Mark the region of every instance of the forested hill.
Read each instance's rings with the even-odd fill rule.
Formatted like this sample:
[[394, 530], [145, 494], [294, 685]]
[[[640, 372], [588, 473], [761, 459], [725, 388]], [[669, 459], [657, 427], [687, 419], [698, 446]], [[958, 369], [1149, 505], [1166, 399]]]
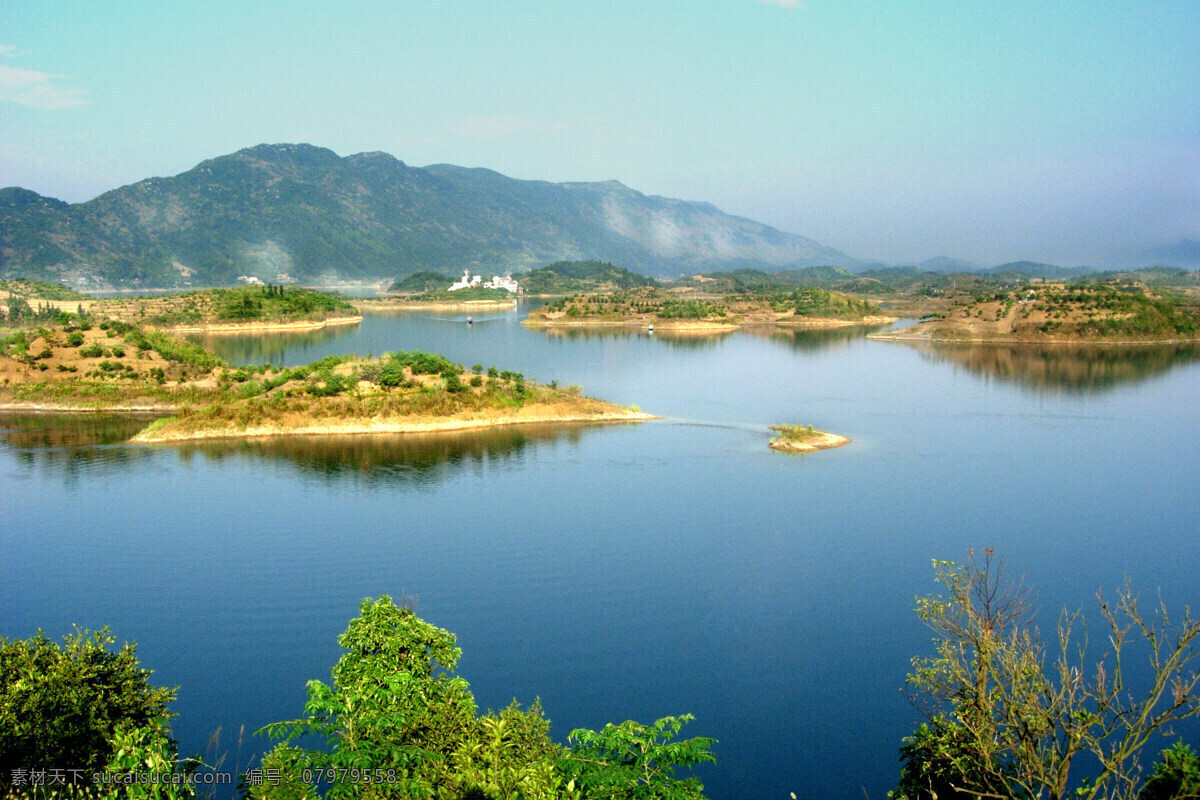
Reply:
[[722, 212], [710, 204], [644, 195], [619, 183], [553, 183], [512, 179], [489, 170], [440, 165], [416, 169], [385, 153], [363, 153], [342, 158], [330, 150], [303, 144], [262, 145], [209, 160], [178, 176], [147, 179], [71, 205], [21, 188], [0, 189], [0, 278], [17, 276], [67, 282], [79, 287], [223, 285], [247, 274], [278, 283], [282, 274], [297, 280], [393, 278], [422, 270], [456, 273], [463, 268], [518, 271], [560, 260], [601, 259], [649, 274], [667, 275], [748, 267], [775, 268], [850, 261], [848, 256], [811, 240]]

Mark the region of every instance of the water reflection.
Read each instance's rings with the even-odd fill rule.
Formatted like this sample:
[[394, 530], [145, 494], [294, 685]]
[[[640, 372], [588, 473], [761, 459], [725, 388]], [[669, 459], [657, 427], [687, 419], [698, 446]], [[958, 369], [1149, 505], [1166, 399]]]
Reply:
[[338, 325], [312, 330], [262, 332], [251, 334], [189, 334], [186, 338], [214, 352], [227, 361], [234, 364], [286, 364], [288, 356], [298, 351], [303, 352], [354, 332], [355, 325]]
[[11, 450], [14, 462], [29, 467], [51, 467], [71, 477], [86, 469], [101, 465], [124, 467], [148, 456], [148, 451], [119, 446], [147, 425], [155, 417], [142, 415], [56, 414], [22, 414], [2, 413], [0, 417], [0, 449]]
[[1089, 345], [981, 344], [912, 343], [928, 361], [952, 363], [984, 377], [1014, 382], [1039, 391], [1053, 389], [1084, 393], [1108, 390], [1123, 384], [1143, 381], [1200, 358], [1200, 347], [1190, 343], [1167, 345], [1131, 345], [1111, 346]]
[[172, 445], [183, 461], [198, 457], [214, 462], [250, 458], [284, 463], [333, 483], [347, 481], [360, 484], [431, 484], [468, 466], [509, 467], [521, 463], [528, 449], [537, 445], [563, 442], [573, 444], [597, 425], [539, 426], [530, 425], [483, 430], [424, 434], [373, 434], [330, 436], [290, 436], [222, 440]]
[[865, 326], [861, 324], [831, 328], [792, 328], [773, 326], [754, 326], [741, 329], [747, 333], [774, 341], [799, 351], [815, 351], [845, 346], [870, 334], [888, 328], [888, 325]]

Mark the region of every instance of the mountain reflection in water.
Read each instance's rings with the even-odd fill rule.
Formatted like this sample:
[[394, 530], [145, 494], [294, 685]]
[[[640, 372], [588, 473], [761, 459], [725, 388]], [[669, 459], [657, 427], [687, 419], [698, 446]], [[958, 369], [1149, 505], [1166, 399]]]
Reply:
[[1109, 390], [1124, 384], [1141, 382], [1200, 358], [1200, 347], [1193, 343], [1113, 346], [1095, 345], [977, 344], [910, 343], [926, 360], [954, 364], [986, 378], [993, 377], [1039, 391], [1055, 389], [1070, 392], [1088, 393]]

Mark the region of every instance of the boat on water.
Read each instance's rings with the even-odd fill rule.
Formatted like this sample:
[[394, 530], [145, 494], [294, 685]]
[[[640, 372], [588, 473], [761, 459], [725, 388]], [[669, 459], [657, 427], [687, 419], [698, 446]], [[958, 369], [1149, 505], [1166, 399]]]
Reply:
[[473, 325], [473, 321], [472, 317], [468, 316], [465, 322], [469, 325]]

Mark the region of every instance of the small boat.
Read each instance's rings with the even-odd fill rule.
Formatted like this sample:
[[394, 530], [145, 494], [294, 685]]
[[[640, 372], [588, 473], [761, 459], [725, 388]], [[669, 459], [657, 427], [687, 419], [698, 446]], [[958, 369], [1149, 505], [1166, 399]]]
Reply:
[[468, 316], [465, 322], [469, 325], [473, 325], [473, 321], [472, 317]]
[[648, 325], [648, 333], [653, 333], [654, 331], [654, 327], [652, 323]]

